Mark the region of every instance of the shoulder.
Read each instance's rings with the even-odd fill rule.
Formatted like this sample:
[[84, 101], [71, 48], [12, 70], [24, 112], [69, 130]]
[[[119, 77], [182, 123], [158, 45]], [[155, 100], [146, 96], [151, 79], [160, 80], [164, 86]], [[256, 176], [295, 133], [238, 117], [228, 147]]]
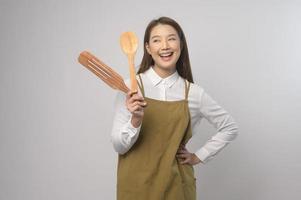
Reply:
[[[145, 74], [141, 73], [139, 74], [137, 74], [136, 77], [137, 82], [139, 85], [140, 87], [142, 85], [141, 81], [139, 77], [140, 74], [141, 79], [144, 80], [144, 78]], [[125, 80], [124, 78], [124, 82], [128, 88], [131, 88], [131, 83], [130, 85], [131, 82], [129, 77], [128, 76]], [[141, 96], [142, 94], [140, 90], [138, 86], [138, 92]]]
[[181, 77], [180, 78], [181, 80], [182, 78], [183, 84], [185, 80], [188, 85], [189, 83], [189, 96], [195, 97], [197, 98], [201, 98], [202, 94], [206, 91], [204, 89], [200, 84], [196, 83], [189, 82], [189, 81]]
[[[127, 87], [130, 87], [130, 78], [128, 77], [124, 79], [124, 83], [125, 83]], [[139, 84], [141, 83], [138, 73], [136, 76], [136, 80], [137, 80]], [[145, 75], [141, 74], [140, 75], [143, 80], [143, 76]]]

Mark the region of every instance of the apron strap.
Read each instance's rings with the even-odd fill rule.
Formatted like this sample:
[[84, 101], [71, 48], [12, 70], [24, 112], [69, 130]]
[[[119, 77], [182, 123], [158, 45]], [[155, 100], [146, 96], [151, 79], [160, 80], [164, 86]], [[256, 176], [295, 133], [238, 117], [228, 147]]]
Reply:
[[[190, 87], [190, 82], [189, 81], [185, 80], [184, 79], [185, 85], [185, 100], [188, 100], [188, 96]], [[186, 83], [188, 82], [188, 84]]]
[[[138, 74], [138, 76], [140, 80], [140, 83], [139, 83], [139, 81], [137, 81], [138, 85], [139, 86], [140, 90], [144, 98], [145, 98], [145, 93], [144, 93], [144, 86], [143, 86], [143, 83], [140, 74]], [[142, 84], [140, 85], [140, 84]]]

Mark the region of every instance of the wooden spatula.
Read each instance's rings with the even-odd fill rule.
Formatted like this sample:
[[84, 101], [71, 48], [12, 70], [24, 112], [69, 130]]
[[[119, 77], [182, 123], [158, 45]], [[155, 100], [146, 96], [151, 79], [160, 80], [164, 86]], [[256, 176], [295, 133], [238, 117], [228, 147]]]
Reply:
[[137, 91], [137, 85], [136, 74], [134, 64], [134, 57], [138, 47], [138, 39], [134, 32], [126, 32], [122, 34], [120, 38], [120, 44], [123, 51], [127, 56], [128, 58], [130, 75], [131, 85], [131, 92], [133, 92]]
[[129, 92], [129, 88], [125, 85], [123, 78], [116, 72], [96, 57], [90, 53], [86, 51], [82, 51], [84, 52], [81, 52], [78, 58], [79, 63], [80, 63], [92, 72], [102, 80], [108, 85], [114, 89], [117, 89], [125, 93]]

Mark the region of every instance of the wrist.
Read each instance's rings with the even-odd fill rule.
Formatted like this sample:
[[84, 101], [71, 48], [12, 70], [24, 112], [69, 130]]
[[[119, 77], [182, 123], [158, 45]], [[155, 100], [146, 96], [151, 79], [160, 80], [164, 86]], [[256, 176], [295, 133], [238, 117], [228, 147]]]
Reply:
[[192, 155], [194, 155], [194, 159], [197, 164], [202, 163], [203, 163], [202, 160], [199, 159], [195, 153]]
[[138, 128], [141, 124], [142, 122], [142, 118], [139, 118], [132, 116], [131, 121], [131, 123], [134, 128]]

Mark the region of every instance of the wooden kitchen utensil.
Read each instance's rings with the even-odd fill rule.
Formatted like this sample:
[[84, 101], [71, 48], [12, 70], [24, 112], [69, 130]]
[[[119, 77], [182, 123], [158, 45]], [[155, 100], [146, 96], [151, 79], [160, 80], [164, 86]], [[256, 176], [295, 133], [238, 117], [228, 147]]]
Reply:
[[86, 51], [82, 51], [84, 52], [81, 52], [78, 58], [79, 63], [80, 63], [96, 75], [107, 84], [114, 89], [117, 89], [125, 93], [129, 92], [129, 88], [125, 85], [123, 78], [116, 72], [96, 57], [90, 53]]
[[137, 84], [135, 68], [134, 63], [134, 57], [138, 47], [138, 39], [134, 32], [126, 32], [122, 34], [120, 38], [120, 44], [123, 51], [127, 56], [128, 58], [129, 67], [131, 84], [131, 92], [137, 91]]

